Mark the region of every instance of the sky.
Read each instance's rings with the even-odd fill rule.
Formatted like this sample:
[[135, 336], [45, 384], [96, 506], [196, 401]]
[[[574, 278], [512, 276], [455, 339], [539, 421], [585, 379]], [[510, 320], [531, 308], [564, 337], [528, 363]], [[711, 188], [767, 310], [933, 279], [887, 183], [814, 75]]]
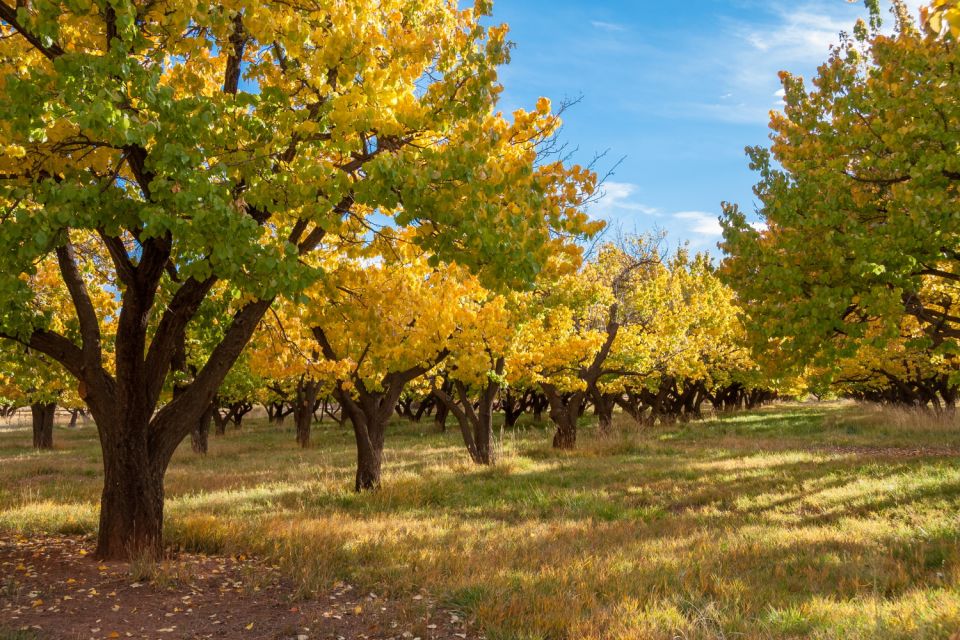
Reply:
[[[511, 64], [502, 69], [500, 78], [505, 87], [501, 109], [532, 108], [539, 96], [547, 96], [557, 104], [566, 99], [581, 98], [564, 116], [563, 141], [576, 151], [572, 160], [584, 163], [606, 151], [597, 168], [602, 175], [623, 159], [604, 185], [605, 196], [590, 212], [623, 232], [666, 231], [670, 245], [688, 242], [691, 248], [719, 254], [720, 226], [717, 220], [721, 201], [737, 202], [748, 214], [756, 210], [752, 189], [757, 177], [749, 169], [744, 147], [769, 144], [769, 112], [782, 104], [778, 72], [786, 69], [809, 80], [843, 30], [850, 33], [857, 19], [868, 15], [863, 3], [844, 0], [686, 0], [682, 2], [655, 2], [651, 0], [495, 0], [493, 22], [508, 22], [514, 47]], [[922, 0], [909, 0], [910, 7], [917, 8]], [[893, 23], [892, 15], [884, 14], [887, 24]]]

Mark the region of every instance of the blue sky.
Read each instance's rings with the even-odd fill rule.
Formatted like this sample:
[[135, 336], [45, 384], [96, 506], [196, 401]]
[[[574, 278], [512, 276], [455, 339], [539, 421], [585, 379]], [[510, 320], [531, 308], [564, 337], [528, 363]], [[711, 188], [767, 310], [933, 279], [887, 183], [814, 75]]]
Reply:
[[508, 22], [515, 45], [511, 64], [502, 70], [501, 79], [506, 88], [501, 108], [508, 112], [518, 107], [531, 108], [538, 96], [545, 95], [555, 101], [582, 96], [582, 101], [565, 116], [564, 140], [578, 149], [575, 159], [585, 163], [597, 153], [609, 150], [602, 170], [621, 157], [626, 158], [606, 184], [606, 196], [591, 212], [625, 231], [667, 230], [671, 246], [688, 240], [692, 248], [715, 250], [720, 232], [718, 221], [721, 200], [736, 202], [753, 212], [752, 184], [756, 181], [743, 152], [745, 145], [767, 144], [769, 111], [780, 106], [778, 70], [785, 69], [810, 78], [842, 31], [851, 31], [856, 19], [867, 15], [863, 4], [837, 0], [690, 0], [683, 2], [655, 2], [648, 0], [494, 0], [494, 22]]

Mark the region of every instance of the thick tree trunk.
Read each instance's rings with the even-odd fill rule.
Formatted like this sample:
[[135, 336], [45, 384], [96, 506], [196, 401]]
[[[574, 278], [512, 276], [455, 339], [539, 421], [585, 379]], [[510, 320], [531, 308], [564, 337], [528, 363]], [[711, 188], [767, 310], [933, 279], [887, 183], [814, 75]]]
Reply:
[[53, 430], [56, 407], [56, 403], [35, 403], [30, 405], [32, 418], [33, 436], [33, 448], [44, 450], [53, 448]]
[[141, 554], [156, 558], [162, 555], [162, 531], [164, 499], [163, 479], [167, 462], [150, 455], [147, 439], [148, 430], [144, 424], [142, 428], [124, 429], [120, 438], [103, 440], [104, 481], [98, 537], [97, 556], [104, 559], [130, 558]]
[[366, 428], [367, 434], [357, 436], [358, 463], [355, 480], [355, 491], [359, 492], [378, 489], [381, 485], [381, 474], [385, 428], [386, 424], [368, 424]]
[[604, 394], [595, 387], [591, 389], [591, 395], [594, 407], [594, 413], [598, 420], [599, 430], [603, 433], [609, 433], [612, 427], [614, 409], [616, 402], [616, 396], [613, 394]]
[[213, 411], [212, 416], [215, 427], [215, 435], [222, 436], [226, 434], [226, 427], [229, 421], [229, 416], [221, 413], [218, 403], [214, 402], [213, 405]]
[[191, 434], [191, 442], [192, 450], [196, 453], [204, 455], [208, 454], [208, 445], [210, 426], [212, 422], [215, 409], [212, 403], [200, 418]]
[[317, 381], [303, 379], [298, 383], [294, 405], [294, 416], [296, 428], [296, 441], [303, 448], [309, 448], [314, 409], [321, 386]]
[[560, 413], [556, 413], [551, 409], [551, 418], [555, 423], [557, 428], [552, 443], [553, 448], [560, 449], [574, 449], [576, 445], [577, 429], [576, 419], [567, 408]]
[[360, 492], [379, 489], [381, 485], [381, 472], [386, 429], [403, 385], [399, 383], [395, 385], [387, 384], [385, 392], [360, 391], [360, 398], [354, 398], [341, 388], [334, 392], [342, 410], [348, 417], [353, 427], [357, 449], [357, 467], [355, 479], [355, 491]]

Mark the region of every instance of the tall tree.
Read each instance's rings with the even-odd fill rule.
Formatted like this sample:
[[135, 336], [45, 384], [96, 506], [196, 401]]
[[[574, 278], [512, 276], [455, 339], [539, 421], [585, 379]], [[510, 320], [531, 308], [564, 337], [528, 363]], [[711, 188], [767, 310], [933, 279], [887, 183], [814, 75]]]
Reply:
[[[755, 191], [763, 224], [751, 226], [737, 206], [725, 205], [723, 248], [731, 255], [723, 267], [752, 320], [751, 330], [763, 341], [777, 340], [783, 352], [804, 360], [814, 354], [849, 355], [866, 339], [880, 345], [899, 335], [904, 313], [914, 316], [931, 346], [955, 352], [960, 344], [960, 218], [955, 214], [960, 206], [960, 127], [960, 48], [954, 38], [916, 27], [902, 1], [894, 3], [897, 25], [892, 35], [881, 33], [876, 2], [869, 26], [861, 21], [821, 67], [811, 89], [800, 78], [784, 72], [785, 112], [771, 115], [772, 147], [748, 149], [752, 167], [761, 173]], [[947, 17], [956, 15], [946, 2], [937, 2]]]
[[[529, 279], [558, 235], [577, 234], [584, 226], [582, 214], [553, 200], [547, 190], [568, 174], [559, 162], [534, 171], [534, 155], [503, 154], [510, 135], [555, 127], [548, 100], [531, 113], [518, 111], [510, 123], [493, 111], [500, 92], [496, 68], [508, 59], [506, 27], [483, 27], [489, 1], [463, 11], [447, 0], [369, 0], [309, 3], [229, 1], [211, 4], [164, 0], [146, 3], [118, 0], [11, 3], [0, 0], [0, 215], [0, 298], [0, 333], [60, 362], [74, 377], [100, 432], [104, 469], [97, 551], [102, 558], [161, 553], [164, 475], [173, 452], [206, 412], [219, 386], [277, 295], [295, 295], [324, 274], [311, 255], [347, 222], [362, 222], [374, 212], [418, 229], [412, 240], [445, 258], [509, 279]], [[219, 282], [236, 301], [221, 339], [172, 401], [158, 406], [173, 362], [201, 305]], [[29, 280], [40, 258], [53, 254], [80, 333], [74, 339], [53, 327]], [[116, 292], [114, 365], [106, 361], [107, 343], [78, 246], [86, 236], [96, 238], [108, 260], [110, 275], [92, 284]]]

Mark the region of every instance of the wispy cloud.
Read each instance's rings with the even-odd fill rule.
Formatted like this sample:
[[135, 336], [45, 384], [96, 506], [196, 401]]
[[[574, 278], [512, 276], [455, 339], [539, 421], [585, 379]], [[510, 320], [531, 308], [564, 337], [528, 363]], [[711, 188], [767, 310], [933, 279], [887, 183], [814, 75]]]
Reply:
[[658, 216], [662, 213], [655, 207], [648, 206], [636, 200], [635, 197], [640, 188], [632, 183], [608, 181], [603, 184], [603, 195], [591, 208], [591, 212], [596, 218], [605, 219], [626, 213], [632, 213], [651, 216]]
[[685, 103], [677, 112], [681, 114], [735, 124], [766, 124], [770, 110], [782, 108], [781, 94], [772, 105], [769, 96], [780, 88], [778, 72], [784, 70], [808, 76], [826, 59], [832, 46], [840, 43], [840, 32], [850, 32], [857, 18], [865, 15], [864, 8], [835, 0], [771, 0], [755, 6], [754, 16], [759, 19], [748, 22], [734, 19], [723, 20], [716, 33], [704, 39], [702, 55], [697, 59], [714, 61], [707, 72], [723, 80], [720, 90], [724, 97], [719, 101]]
[[618, 23], [594, 20], [590, 24], [596, 29], [611, 32], [622, 32], [627, 30], [626, 26]]
[[691, 233], [707, 236], [718, 236], [722, 235], [722, 229], [718, 218], [716, 215], [705, 212], [697, 211], [681, 211], [672, 216], [678, 220], [682, 221], [682, 226]]

